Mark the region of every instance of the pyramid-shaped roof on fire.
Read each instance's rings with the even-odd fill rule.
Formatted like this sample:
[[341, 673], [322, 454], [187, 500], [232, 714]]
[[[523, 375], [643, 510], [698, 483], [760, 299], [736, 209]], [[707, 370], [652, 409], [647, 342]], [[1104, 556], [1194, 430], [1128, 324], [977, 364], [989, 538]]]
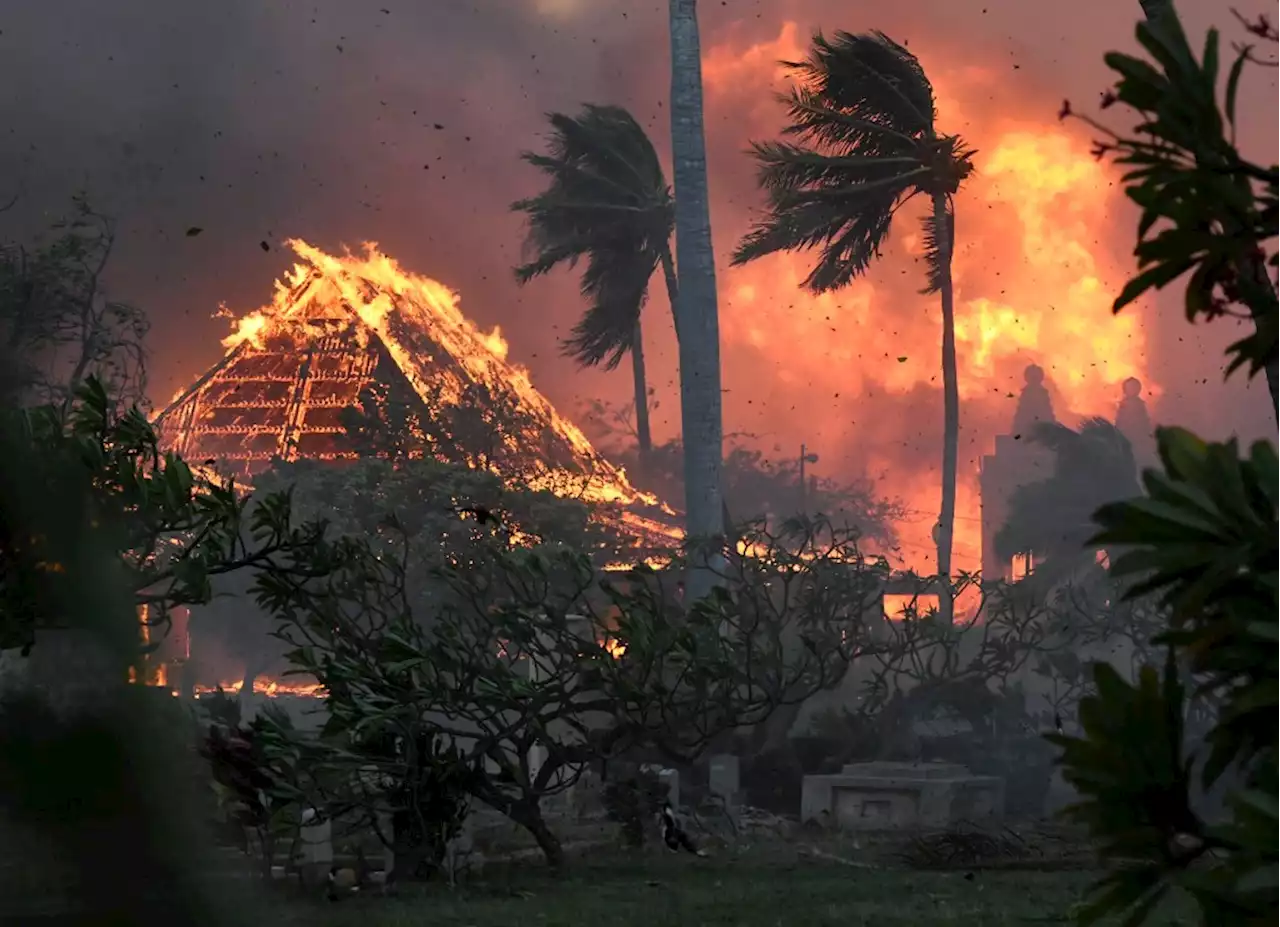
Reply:
[[[266, 470], [275, 458], [337, 460], [357, 457], [357, 449], [342, 419], [343, 410], [358, 405], [368, 389], [403, 397], [422, 408], [464, 404], [483, 396], [502, 412], [483, 419], [493, 430], [487, 439], [521, 458], [521, 477], [532, 484], [593, 501], [622, 502], [638, 516], [639, 510], [671, 510], [631, 486], [625, 474], [602, 457], [574, 424], [561, 416], [531, 382], [526, 370], [505, 361], [506, 346], [498, 331], [486, 335], [460, 313], [455, 293], [436, 281], [406, 272], [370, 243], [362, 254], [329, 255], [299, 240], [288, 242], [301, 260], [277, 287], [272, 304], [239, 320], [237, 332], [224, 341], [226, 355], [180, 394], [155, 418], [162, 445], [193, 462], [215, 461], [221, 471], [247, 476]], [[476, 448], [477, 465], [485, 466], [494, 457]], [[671, 532], [655, 522], [651, 527], [670, 537]]]

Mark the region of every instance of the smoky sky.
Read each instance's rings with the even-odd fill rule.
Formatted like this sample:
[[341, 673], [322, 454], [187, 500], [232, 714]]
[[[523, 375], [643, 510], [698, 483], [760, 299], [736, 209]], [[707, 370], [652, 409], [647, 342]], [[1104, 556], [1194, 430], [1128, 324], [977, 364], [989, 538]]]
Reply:
[[[269, 301], [272, 281], [293, 263], [279, 242], [295, 235], [330, 250], [374, 239], [407, 268], [437, 278], [460, 292], [463, 311], [485, 327], [502, 325], [514, 359], [530, 367], [539, 386], [569, 412], [583, 396], [627, 397], [629, 375], [574, 371], [556, 347], [581, 308], [574, 279], [564, 273], [519, 289], [510, 270], [520, 257], [521, 223], [508, 204], [537, 190], [539, 178], [517, 158], [520, 150], [540, 147], [547, 110], [572, 111], [585, 102], [624, 104], [648, 128], [665, 159], [669, 146], [666, 4], [657, 0], [314, 0], [308, 2], [116, 0], [6, 4], [0, 15], [0, 201], [18, 192], [18, 206], [0, 218], [4, 237], [29, 236], [65, 210], [77, 189], [119, 220], [119, 239], [109, 282], [112, 295], [146, 307], [153, 319], [152, 397], [159, 404], [218, 357], [227, 322], [211, 317], [221, 302], [240, 314]], [[802, 42], [814, 29], [885, 30], [930, 60], [985, 71], [990, 89], [980, 106], [1053, 116], [1064, 98], [1090, 105], [1109, 82], [1102, 53], [1132, 47], [1137, 1], [902, 0], [892, 5], [842, 0], [702, 0], [703, 55], [744, 55], [777, 39], [785, 23], [793, 23]], [[1236, 335], [1231, 325], [1190, 328], [1174, 293], [1145, 312], [1149, 368], [1164, 389], [1155, 416], [1215, 434], [1274, 434], [1263, 384], [1222, 386], [1221, 348]], [[716, 250], [725, 255], [745, 229], [759, 200], [743, 150], [782, 111], [766, 92], [746, 105], [708, 99], [707, 127]], [[1254, 69], [1243, 97], [1245, 146], [1270, 164], [1276, 153], [1276, 72]], [[677, 421], [673, 339], [660, 329], [650, 336], [659, 434], [670, 434]], [[1252, 16], [1262, 4], [1182, 0], [1192, 36], [1217, 23], [1231, 39], [1241, 35], [1228, 7]], [[725, 389], [768, 389], [750, 378], [754, 355], [729, 347]], [[903, 407], [922, 410], [932, 459], [937, 398], [926, 390]], [[1120, 225], [1112, 249], [1125, 261], [1133, 227]], [[888, 423], [861, 434], [891, 436]], [[775, 352], [770, 371], [780, 370], [786, 355]], [[729, 421], [727, 431], [759, 424]]]

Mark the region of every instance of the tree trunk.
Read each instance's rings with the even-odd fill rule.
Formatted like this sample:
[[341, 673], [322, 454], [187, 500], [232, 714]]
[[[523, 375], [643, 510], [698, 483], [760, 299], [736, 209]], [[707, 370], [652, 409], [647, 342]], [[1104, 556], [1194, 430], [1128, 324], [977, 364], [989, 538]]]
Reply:
[[548, 826], [536, 804], [523, 803], [512, 806], [509, 815], [514, 822], [523, 827], [532, 835], [549, 865], [554, 868], [561, 868], [565, 862], [565, 855], [560, 840]]
[[680, 329], [677, 302], [679, 289], [676, 269], [669, 248], [663, 248], [661, 255], [661, 264], [672, 315], [673, 327], [678, 343], [680, 338]]
[[788, 745], [790, 733], [801, 713], [805, 703], [801, 701], [777, 707], [751, 730], [749, 744], [749, 752], [753, 757], [768, 752], [782, 749]]
[[444, 843], [437, 835], [430, 833], [426, 825], [415, 817], [415, 813], [406, 808], [392, 813], [391, 836], [393, 859], [392, 879], [398, 883], [428, 880], [438, 870], [444, 855]]
[[940, 291], [942, 315], [942, 363], [944, 394], [944, 437], [942, 471], [941, 504], [937, 536], [937, 573], [940, 578], [939, 601], [943, 618], [949, 620], [951, 616], [951, 562], [955, 512], [958, 453], [959, 412], [958, 379], [955, 336], [954, 298], [950, 269], [954, 239], [954, 208], [949, 208], [947, 196], [935, 196], [933, 200], [934, 218], [939, 234], [940, 263], [944, 270]]
[[669, 0], [672, 81], [671, 110], [678, 282], [677, 307], [686, 503], [686, 534], [692, 558], [692, 569], [686, 583], [686, 600], [692, 603], [713, 588], [723, 533], [722, 467], [723, 441], [717, 295], [709, 211], [703, 115], [700, 44], [695, 0]]
[[[674, 329], [678, 343], [680, 336], [679, 320], [677, 310], [678, 282], [675, 267], [669, 249], [664, 248], [661, 254], [661, 263], [672, 313]], [[724, 474], [722, 467], [721, 474], [721, 492], [722, 528], [727, 531], [734, 527], [727, 500], [727, 487], [723, 484]]]
[[630, 351], [633, 369], [637, 440], [642, 463], [647, 463], [652, 447], [648, 399], [648, 392], [641, 321], [637, 316]]

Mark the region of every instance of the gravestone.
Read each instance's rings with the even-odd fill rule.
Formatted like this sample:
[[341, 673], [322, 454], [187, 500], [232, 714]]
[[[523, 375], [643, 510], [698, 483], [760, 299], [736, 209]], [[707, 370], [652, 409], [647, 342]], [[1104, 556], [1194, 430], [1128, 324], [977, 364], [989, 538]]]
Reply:
[[378, 820], [377, 825], [380, 832], [387, 842], [383, 851], [383, 879], [389, 879], [394, 870], [395, 862], [395, 856], [390, 844], [394, 834], [392, 815], [389, 811], [379, 811], [377, 815]]
[[584, 771], [569, 792], [571, 812], [577, 821], [589, 820], [605, 815], [604, 794], [604, 785], [598, 774], [589, 769]]
[[840, 830], [870, 830], [925, 826], [945, 826], [958, 820], [975, 820], [1002, 816], [1004, 807], [1004, 781], [1000, 777], [972, 775], [962, 764], [873, 762], [847, 765], [837, 774], [805, 776], [802, 784], [801, 821], [831, 822]]
[[304, 886], [322, 886], [334, 861], [332, 839], [332, 823], [328, 820], [318, 820], [313, 809], [308, 808], [303, 812], [299, 838], [299, 875]]
[[665, 787], [665, 793], [667, 800], [673, 808], [680, 808], [680, 786], [678, 770], [662, 767], [655, 764], [646, 764], [641, 767], [642, 772], [652, 773], [656, 776], [660, 785]]
[[709, 790], [711, 794], [718, 796], [728, 805], [735, 804], [739, 795], [740, 785], [739, 758], [730, 754], [718, 754], [711, 757], [709, 763]]

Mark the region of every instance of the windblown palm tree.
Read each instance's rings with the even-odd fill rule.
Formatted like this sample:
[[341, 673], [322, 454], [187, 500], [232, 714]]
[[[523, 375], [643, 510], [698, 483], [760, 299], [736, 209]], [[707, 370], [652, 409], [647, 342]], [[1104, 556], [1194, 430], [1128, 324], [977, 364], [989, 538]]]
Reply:
[[775, 252], [820, 248], [821, 256], [804, 285], [817, 294], [843, 287], [866, 271], [889, 234], [893, 218], [902, 204], [922, 194], [932, 205], [924, 223], [928, 275], [924, 293], [940, 293], [943, 323], [944, 445], [941, 510], [936, 535], [938, 575], [950, 576], [958, 449], [959, 407], [951, 266], [954, 237], [954, 195], [972, 171], [972, 152], [957, 135], [938, 135], [932, 86], [916, 57], [880, 32], [858, 35], [838, 31], [831, 40], [817, 33], [806, 61], [783, 63], [800, 81], [785, 97], [791, 123], [783, 132], [799, 142], [755, 143], [752, 150], [760, 166], [759, 183], [769, 196], [766, 215], [739, 244], [732, 263], [742, 264]]
[[[711, 555], [727, 527], [722, 483], [723, 431], [717, 292], [709, 212], [699, 28], [695, 0], [668, 0], [671, 56], [671, 122], [679, 283], [676, 310], [679, 324], [682, 430], [685, 460], [686, 534], [695, 545], [695, 568]], [[714, 569], [694, 568], [686, 585], [686, 597], [692, 602], [714, 587]]]
[[580, 259], [586, 258], [580, 289], [589, 306], [562, 346], [582, 367], [602, 365], [613, 370], [628, 353], [633, 363], [637, 435], [642, 457], [651, 449], [647, 385], [642, 342], [641, 314], [653, 272], [661, 264], [674, 312], [676, 276], [669, 244], [675, 221], [672, 195], [653, 144], [631, 114], [621, 107], [588, 105], [577, 118], [557, 113], [548, 115], [552, 128], [547, 154], [523, 153], [521, 157], [549, 177], [549, 187], [538, 196], [516, 202], [511, 209], [527, 214], [526, 256], [530, 259], [515, 269], [517, 278], [522, 284], [563, 264], [573, 268]]
[[1105, 504], [1141, 495], [1137, 465], [1131, 444], [1121, 431], [1107, 419], [1096, 418], [1085, 421], [1078, 431], [1054, 422], [1039, 422], [1030, 433], [1030, 439], [1055, 453], [1053, 473], [1046, 479], [1019, 487], [1010, 496], [1007, 519], [994, 538], [996, 553], [1006, 562], [1020, 554], [1032, 553], [1036, 584], [1047, 589], [1096, 561], [1097, 549], [1088, 544], [1098, 529], [1092, 515]]

